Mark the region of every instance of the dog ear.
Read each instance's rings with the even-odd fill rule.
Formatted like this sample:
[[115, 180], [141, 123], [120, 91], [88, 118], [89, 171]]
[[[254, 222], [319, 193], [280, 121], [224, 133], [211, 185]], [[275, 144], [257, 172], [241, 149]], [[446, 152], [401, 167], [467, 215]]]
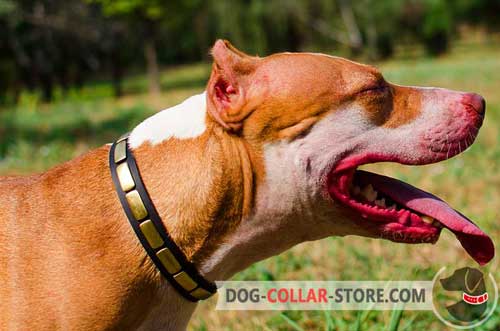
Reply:
[[255, 71], [258, 58], [250, 56], [238, 50], [226, 40], [217, 40], [212, 49], [212, 54], [214, 61], [210, 78], [207, 87], [207, 109], [212, 118], [227, 130], [238, 131], [242, 126], [242, 122], [250, 113], [254, 109], [249, 104], [252, 75]]

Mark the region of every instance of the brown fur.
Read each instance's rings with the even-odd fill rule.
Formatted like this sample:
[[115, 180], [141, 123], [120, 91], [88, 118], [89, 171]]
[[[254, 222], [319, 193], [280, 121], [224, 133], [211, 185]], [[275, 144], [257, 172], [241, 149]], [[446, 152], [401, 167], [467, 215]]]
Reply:
[[[0, 326], [6, 330], [53, 330], [57, 328], [89, 330], [123, 329], [136, 326], [154, 300], [145, 300], [156, 293], [157, 277], [124, 217], [111, 182], [107, 162], [108, 147], [103, 147], [50, 170], [44, 174], [0, 182], [0, 204], [2, 208], [0, 223], [2, 228], [0, 264], [1, 276], [0, 299]], [[143, 314], [124, 314], [131, 309]]]
[[[134, 151], [144, 183], [170, 234], [189, 259], [199, 266], [252, 211], [255, 192], [265, 178], [262, 149], [264, 143], [282, 139], [293, 139], [307, 131], [328, 112], [336, 109], [344, 102], [355, 99], [364, 106], [375, 124], [396, 127], [412, 120], [419, 113], [420, 97], [410, 89], [388, 85], [392, 94], [390, 101], [378, 101], [378, 97], [359, 92], [382, 81], [377, 69], [338, 58], [305, 54], [280, 54], [264, 58], [250, 57], [236, 50], [226, 42], [220, 41], [214, 47], [214, 66], [207, 88], [208, 104], [207, 131], [197, 138], [184, 140], [170, 139], [157, 145], [143, 144]], [[108, 167], [108, 147], [102, 147], [40, 175], [0, 180], [1, 231], [0, 240], [0, 330], [133, 330], [161, 300], [159, 288], [164, 281], [158, 274], [139, 243], [126, 219], [113, 188]], [[232, 84], [237, 93], [229, 93], [229, 105], [220, 105], [213, 88], [218, 84]]]
[[[338, 109], [340, 105], [348, 101], [356, 101], [361, 104], [371, 120], [378, 125], [394, 128], [410, 122], [417, 117], [421, 109], [421, 94], [414, 89], [390, 84], [384, 81], [379, 71], [373, 67], [356, 63], [345, 59], [326, 56], [313, 56], [307, 53], [277, 54], [264, 58], [244, 56], [241, 52], [227, 58], [217, 54], [223, 52], [219, 50], [228, 44], [224, 42], [216, 46], [214, 69], [208, 84], [208, 92], [209, 108], [224, 108], [214, 102], [213, 86], [221, 79], [229, 82], [240, 89], [239, 96], [233, 97], [232, 106], [212, 112], [221, 114], [221, 120], [230, 124], [232, 129], [243, 130], [242, 136], [253, 142], [262, 142], [295, 137], [308, 129], [328, 112]], [[386, 86], [389, 98], [379, 93], [373, 94], [361, 92], [371, 87], [382, 86]], [[233, 46], [228, 46], [231, 51]]]
[[[155, 206], [162, 217], [168, 232], [183, 250], [188, 258], [196, 262], [211, 254], [227, 233], [238, 224], [244, 215], [249, 213], [252, 201], [254, 172], [244, 139], [230, 135], [213, 122], [205, 133], [198, 138], [179, 141], [169, 140], [153, 147], [149, 144], [145, 144], [134, 151], [145, 184]], [[174, 174], [169, 177], [164, 174]]]

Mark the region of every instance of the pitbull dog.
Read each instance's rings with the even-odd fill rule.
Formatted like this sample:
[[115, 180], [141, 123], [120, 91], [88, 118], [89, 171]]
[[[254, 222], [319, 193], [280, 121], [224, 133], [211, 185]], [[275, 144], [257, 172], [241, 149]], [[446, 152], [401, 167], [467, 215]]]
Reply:
[[[212, 49], [214, 61], [206, 91], [149, 118], [133, 129], [128, 140], [144, 183], [168, 233], [185, 255], [208, 280], [225, 280], [256, 262], [280, 253], [301, 242], [333, 236], [357, 235], [406, 243], [434, 243], [444, 227], [453, 232], [466, 250], [478, 263], [485, 264], [494, 256], [492, 240], [469, 220], [437, 197], [392, 178], [357, 170], [359, 165], [383, 161], [417, 165], [441, 161], [460, 153], [472, 144], [483, 121], [486, 104], [480, 95], [435, 88], [405, 87], [391, 84], [373, 67], [322, 54], [304, 53], [282, 53], [260, 58], [247, 55], [220, 39]], [[109, 146], [105, 145], [42, 174], [0, 179], [0, 226], [0, 329], [5, 330], [177, 330], [185, 328], [196, 305], [180, 296], [158, 272], [135, 236], [115, 192], [108, 167]]]

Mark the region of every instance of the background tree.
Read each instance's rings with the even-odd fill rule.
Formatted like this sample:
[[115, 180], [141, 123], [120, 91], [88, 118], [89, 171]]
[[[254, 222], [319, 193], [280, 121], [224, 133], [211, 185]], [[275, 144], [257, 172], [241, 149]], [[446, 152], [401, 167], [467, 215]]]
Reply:
[[499, 31], [500, 24], [497, 14], [500, 10], [500, 1], [482, 0], [361, 0], [357, 1], [335, 0], [182, 0], [176, 1], [140, 0], [0, 0], [0, 101], [12, 103], [23, 90], [40, 93], [46, 101], [73, 89], [78, 89], [89, 79], [111, 79], [115, 96], [134, 91], [124, 91], [123, 78], [128, 72], [140, 72], [146, 67], [149, 92], [157, 95], [161, 89], [160, 66], [208, 60], [208, 49], [216, 38], [228, 38], [249, 53], [266, 55], [273, 52], [310, 50], [336, 53], [375, 60], [387, 58], [394, 54], [397, 45], [422, 46], [431, 57], [448, 51], [463, 26], [477, 26], [489, 32]]
[[[162, 22], [166, 22], [178, 20], [180, 16], [184, 20], [186, 11], [195, 9], [199, 5], [200, 1], [193, 0], [168, 2], [159, 0], [89, 0], [101, 5], [105, 16], [117, 17], [122, 19], [132, 26], [137, 28], [143, 42], [143, 52], [146, 63], [147, 71], [149, 82], [149, 89], [150, 93], [155, 95], [159, 94], [161, 89], [159, 73], [159, 68], [157, 50], [157, 43], [160, 38], [159, 33], [159, 27]], [[173, 39], [166, 45], [172, 47], [177, 44], [177, 40]]]
[[[64, 94], [72, 87], [81, 87], [85, 81], [93, 74], [106, 70], [106, 60], [116, 53], [120, 46], [120, 41], [126, 27], [113, 20], [103, 18], [100, 14], [99, 8], [87, 4], [79, 0], [55, 1], [18, 1], [0, 0], [0, 21], [1, 31], [5, 36], [0, 44], [0, 62], [8, 72], [3, 81], [8, 81], [8, 85], [13, 92], [14, 100], [22, 87], [32, 91], [38, 88], [42, 91], [43, 98], [48, 101], [53, 98], [54, 90], [58, 86]], [[121, 56], [114, 56], [110, 66], [113, 72], [119, 72], [113, 76], [120, 80], [123, 75], [123, 69], [127, 65], [120, 60]], [[120, 83], [115, 83], [115, 94], [120, 94]]]

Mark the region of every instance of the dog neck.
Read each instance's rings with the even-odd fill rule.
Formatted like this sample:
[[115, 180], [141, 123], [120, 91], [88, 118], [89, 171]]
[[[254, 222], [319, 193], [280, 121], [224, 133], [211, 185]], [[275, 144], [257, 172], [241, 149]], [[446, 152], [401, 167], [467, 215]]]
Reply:
[[129, 143], [136, 160], [145, 186], [164, 224], [167, 231], [189, 260], [196, 264], [201, 262], [215, 250], [229, 233], [240, 223], [244, 215], [248, 213], [252, 202], [253, 173], [250, 158], [245, 144], [241, 138], [229, 134], [206, 116], [206, 109], [204, 101], [204, 93], [190, 98], [181, 104], [163, 111], [141, 123], [130, 135]]
[[141, 331], [166, 330], [185, 330], [197, 304], [189, 301], [182, 297], [165, 279], [162, 280], [162, 285], [157, 294], [155, 302], [140, 325], [137, 330]]
[[[222, 273], [206, 272], [200, 269], [241, 222], [248, 213], [252, 204], [254, 173], [251, 159], [246, 145], [241, 138], [229, 134], [206, 115], [205, 93], [191, 97], [177, 106], [162, 111], [139, 124], [130, 134], [129, 145], [134, 155], [145, 186], [169, 234], [190, 261], [211, 281], [226, 279]], [[168, 323], [169, 329], [183, 329], [196, 305], [179, 296], [167, 281], [163, 280], [163, 285], [161, 299], [151, 311], [143, 324], [144, 330]], [[217, 271], [225, 268], [217, 265]], [[171, 311], [175, 305], [177, 312]]]

